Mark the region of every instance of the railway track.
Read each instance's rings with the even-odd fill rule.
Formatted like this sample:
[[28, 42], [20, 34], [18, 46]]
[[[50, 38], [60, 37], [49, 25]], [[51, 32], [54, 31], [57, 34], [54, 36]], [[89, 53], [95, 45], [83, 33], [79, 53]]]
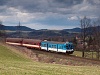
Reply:
[[64, 53], [51, 52], [49, 50], [49, 52], [41, 50], [37, 51], [38, 50], [33, 50], [33, 52], [43, 54], [55, 56], [56, 58], [65, 59], [69, 59], [80, 62], [82, 61], [83, 62], [87, 62], [95, 64], [99, 64], [100, 66], [100, 60], [95, 60], [87, 58], [80, 57], [73, 55], [68, 55]]
[[60, 64], [69, 65], [75, 65], [73, 66], [77, 65], [80, 66], [87, 65], [91, 66], [92, 65], [99, 65], [100, 67], [100, 60], [94, 60], [86, 58], [78, 57], [73, 55], [69, 55], [62, 53], [53, 52], [49, 51], [48, 53], [48, 51], [40, 50], [33, 49], [29, 49], [25, 47], [19, 46], [9, 45], [5, 44], [8, 46], [21, 52], [24, 53], [33, 60], [36, 61], [48, 63]]

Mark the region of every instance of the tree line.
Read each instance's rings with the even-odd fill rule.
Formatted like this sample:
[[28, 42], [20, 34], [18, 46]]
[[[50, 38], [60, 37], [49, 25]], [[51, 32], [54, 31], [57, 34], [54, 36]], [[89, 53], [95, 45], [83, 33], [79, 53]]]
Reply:
[[[97, 58], [98, 59], [100, 59], [100, 18], [98, 18], [98, 19], [93, 21], [89, 18], [88, 18], [85, 16], [84, 18], [80, 20], [81, 33], [79, 35], [80, 39], [78, 39], [75, 37], [73, 41], [75, 45], [76, 50], [77, 49], [81, 48], [80, 49], [82, 52], [82, 57], [85, 57], [85, 52], [92, 51], [96, 52]], [[80, 42], [81, 45], [79, 45], [77, 41], [81, 41]]]

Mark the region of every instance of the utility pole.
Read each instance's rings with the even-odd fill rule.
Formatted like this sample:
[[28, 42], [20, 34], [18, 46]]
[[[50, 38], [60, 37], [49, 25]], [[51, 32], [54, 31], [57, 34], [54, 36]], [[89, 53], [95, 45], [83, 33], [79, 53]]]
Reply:
[[21, 27], [20, 20], [19, 23], [17, 27], [17, 31], [18, 37], [20, 37], [21, 39], [22, 35]]

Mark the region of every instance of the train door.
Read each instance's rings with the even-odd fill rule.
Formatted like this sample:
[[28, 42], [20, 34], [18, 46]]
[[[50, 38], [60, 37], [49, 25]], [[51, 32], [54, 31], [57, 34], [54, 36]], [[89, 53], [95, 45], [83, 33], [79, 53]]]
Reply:
[[46, 50], [48, 50], [48, 43], [44, 42], [42, 42], [41, 45], [41, 49]]
[[48, 42], [46, 45], [47, 50], [48, 52]]

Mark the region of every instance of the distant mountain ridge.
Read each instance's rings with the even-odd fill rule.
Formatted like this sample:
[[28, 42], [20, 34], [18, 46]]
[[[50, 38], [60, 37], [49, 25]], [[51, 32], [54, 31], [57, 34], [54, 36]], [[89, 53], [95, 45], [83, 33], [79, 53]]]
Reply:
[[[4, 26], [4, 28], [2, 29], [1, 28], [0, 26], [0, 30], [4, 30], [3, 29], [11, 31], [15, 31], [18, 30], [18, 26]], [[57, 30], [60, 31], [73, 32], [80, 32], [81, 30], [81, 28], [72, 28], [74, 29], [69, 29]], [[31, 29], [31, 28], [24, 26], [22, 26], [20, 27], [21, 31], [35, 31], [35, 29]], [[40, 29], [40, 31], [45, 31], [43, 30], [49, 31], [47, 30], [49, 29]], [[53, 30], [49, 30], [50, 31], [55, 31]], [[36, 31], [37, 31], [37, 30], [36, 29]]]
[[[20, 35], [18, 31], [17, 33], [18, 27], [19, 26], [4, 26], [0, 25], [0, 30], [6, 29], [5, 30], [7, 31], [6, 34], [7, 37], [22, 37], [29, 38], [33, 38], [38, 39], [36, 38], [41, 39], [46, 39], [53, 40], [51, 39], [56, 40], [58, 40], [54, 38], [58, 38], [59, 39], [60, 38], [63, 42], [64, 39], [69, 38], [70, 40], [70, 38], [75, 36], [79, 34], [80, 34], [82, 29], [80, 28], [66, 29], [60, 30], [56, 30], [42, 29], [38, 30], [32, 29], [28, 27], [24, 26], [20, 26], [20, 30], [22, 31]], [[88, 29], [88, 33], [93, 34], [91, 32], [93, 31], [93, 27], [89, 27]], [[100, 26], [99, 26], [95, 28], [99, 29], [97, 28], [99, 28], [100, 31]]]
[[63, 29], [64, 31], [71, 32], [81, 32], [81, 28], [75, 28], [71, 29]]
[[[18, 26], [4, 26], [3, 29], [1, 29], [1, 26], [0, 29], [1, 30], [6, 29], [4, 30], [14, 31], [18, 30]], [[20, 30], [23, 31], [32, 31], [35, 30], [28, 27], [24, 26], [20, 26]]]
[[[76, 33], [80, 33], [81, 29], [80, 28], [66, 29], [60, 30], [56, 30], [42, 29], [38, 30], [32, 29], [28, 27], [24, 26], [20, 26], [20, 29], [22, 31], [21, 35], [20, 36], [18, 32], [14, 32], [18, 30], [19, 30], [19, 27], [17, 26], [2, 26], [0, 25], [1, 26], [0, 29], [1, 30], [5, 29], [7, 32], [6, 34], [8, 34], [5, 36], [10, 37], [21, 37], [22, 34], [24, 37], [31, 38], [41, 38], [39, 39], [44, 38], [49, 38], [60, 37], [60, 38], [64, 37], [64, 39], [66, 35], [67, 37], [70, 36], [70, 37], [74, 35]], [[2, 29], [2, 27], [3, 27], [3, 28]]]

